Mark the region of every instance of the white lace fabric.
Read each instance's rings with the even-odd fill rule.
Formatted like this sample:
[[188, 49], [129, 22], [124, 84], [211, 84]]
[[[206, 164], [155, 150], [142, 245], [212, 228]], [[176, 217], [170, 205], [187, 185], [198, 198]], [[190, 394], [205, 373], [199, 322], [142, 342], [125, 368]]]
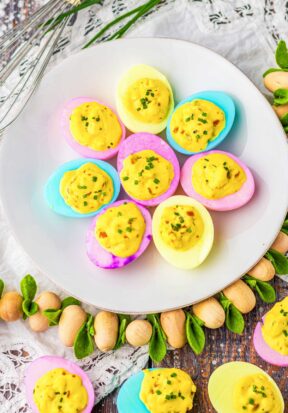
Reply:
[[[261, 78], [264, 71], [269, 67], [275, 66], [274, 51], [277, 41], [281, 38], [287, 40], [288, 9], [286, 0], [163, 0], [156, 10], [139, 23], [127, 35], [131, 37], [149, 36], [162, 37], [174, 37], [192, 41], [208, 47], [223, 55], [239, 67], [264, 92]], [[72, 350], [64, 347], [57, 338], [57, 327], [50, 328], [48, 332], [36, 334], [31, 331], [26, 320], [8, 324], [0, 321], [0, 413], [30, 413], [31, 409], [27, 406], [23, 381], [25, 366], [40, 355], [53, 354], [63, 356], [75, 361], [87, 372], [93, 383], [95, 390], [96, 402], [98, 402], [123, 382], [128, 376], [144, 367], [148, 360], [147, 347], [135, 349], [126, 345], [118, 351], [105, 354], [96, 351], [90, 356], [80, 361], [75, 360]], [[124, 11], [136, 7], [140, 2], [136, 0], [107, 0], [103, 6], [96, 5], [78, 14], [67, 29], [50, 64], [50, 68], [63, 58], [78, 50], [106, 23]], [[51, 281], [44, 277], [13, 237], [0, 208], [0, 276], [5, 282], [8, 290], [19, 289], [19, 281], [27, 273], [33, 274], [38, 283], [39, 291], [49, 290], [57, 292], [62, 298], [66, 296]], [[1, 0], [0, 15], [2, 14], [10, 0]], [[96, 309], [92, 307], [84, 307], [95, 315]], [[45, 2], [38, 0], [39, 5]]]

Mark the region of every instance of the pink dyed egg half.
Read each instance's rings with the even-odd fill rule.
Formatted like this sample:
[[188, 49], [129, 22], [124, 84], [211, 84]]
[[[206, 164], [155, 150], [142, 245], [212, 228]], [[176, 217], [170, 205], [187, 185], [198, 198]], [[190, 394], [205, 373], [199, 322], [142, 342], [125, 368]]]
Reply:
[[82, 145], [77, 142], [74, 138], [70, 131], [70, 116], [74, 109], [79, 106], [87, 102], [96, 102], [107, 107], [116, 114], [114, 110], [109, 106], [97, 100], [90, 97], [78, 97], [72, 99], [65, 103], [61, 114], [60, 123], [62, 132], [68, 144], [77, 152], [83, 156], [89, 158], [101, 159], [102, 160], [109, 159], [115, 156], [119, 149], [121, 143], [125, 138], [126, 134], [126, 130], [124, 124], [120, 120], [117, 115], [117, 118], [122, 130], [122, 135], [118, 147], [108, 149], [104, 151], [97, 151], [92, 149], [87, 146]]
[[[135, 202], [128, 199], [124, 199], [116, 202], [103, 209], [92, 222], [88, 230], [86, 238], [86, 244], [87, 254], [90, 260], [97, 266], [101, 268], [108, 269], [115, 269], [123, 267], [129, 264], [134, 261], [141, 256], [148, 246], [152, 238], [152, 222], [150, 214], [148, 210]], [[146, 226], [142, 241], [139, 248], [136, 253], [130, 256], [125, 258], [116, 256], [111, 253], [103, 248], [98, 242], [96, 238], [94, 233], [97, 220], [106, 210], [123, 204], [125, 202], [130, 203], [134, 203], [138, 207], [145, 221]]]
[[180, 177], [180, 168], [178, 160], [174, 152], [168, 144], [164, 140], [157, 136], [149, 133], [140, 132], [129, 136], [121, 145], [118, 153], [117, 162], [117, 167], [119, 175], [123, 167], [123, 161], [129, 156], [135, 153], [145, 150], [151, 150], [164, 158], [173, 165], [174, 172], [174, 176], [169, 188], [166, 192], [159, 196], [148, 200], [143, 200], [137, 199], [128, 194], [133, 199], [138, 203], [148, 207], [157, 205], [174, 194], [178, 185]]
[[[180, 180], [182, 188], [187, 195], [197, 200], [211, 210], [220, 211], [227, 211], [239, 208], [246, 204], [253, 196], [255, 189], [255, 185], [253, 175], [247, 166], [238, 158], [230, 153], [217, 150], [213, 150], [208, 152], [195, 155], [188, 158], [182, 167]], [[236, 162], [244, 171], [246, 175], [246, 180], [239, 191], [237, 192], [215, 200], [206, 198], [197, 192], [195, 190], [192, 183], [192, 170], [193, 166], [197, 160], [211, 154], [221, 154], [226, 155]]]
[[253, 343], [256, 351], [261, 358], [267, 362], [273, 365], [285, 367], [288, 367], [288, 356], [283, 355], [272, 349], [265, 341], [262, 334], [262, 329], [263, 322], [261, 321], [259, 322], [258, 322], [254, 331], [253, 339]]
[[24, 382], [25, 380], [26, 394], [28, 403], [34, 413], [40, 413], [33, 399], [33, 391], [35, 387], [37, 381], [45, 374], [49, 371], [58, 368], [62, 368], [66, 370], [70, 373], [75, 374], [81, 377], [82, 383], [86, 390], [88, 395], [88, 403], [85, 409], [80, 413], [89, 413], [92, 411], [94, 404], [94, 390], [92, 384], [90, 380], [84, 371], [77, 365], [71, 361], [57, 356], [44, 356], [38, 358], [30, 363], [28, 367], [26, 368]]

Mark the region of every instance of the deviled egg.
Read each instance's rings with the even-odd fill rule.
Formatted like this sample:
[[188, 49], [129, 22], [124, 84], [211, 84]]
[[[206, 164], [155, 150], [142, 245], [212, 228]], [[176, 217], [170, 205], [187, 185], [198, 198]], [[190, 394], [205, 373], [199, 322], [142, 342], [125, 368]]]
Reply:
[[122, 185], [126, 193], [133, 199], [139, 203], [146, 206], [155, 206], [170, 196], [173, 195], [177, 188], [180, 176], [180, 169], [178, 160], [174, 152], [164, 140], [157, 136], [147, 133], [138, 133], [130, 136], [124, 141], [119, 150], [117, 161], [117, 167]]
[[208, 387], [208, 392], [210, 400], [217, 413], [241, 413], [245, 412], [264, 413], [284, 413], [284, 403], [282, 395], [277, 385], [271, 377], [260, 368], [252, 364], [244, 362], [230, 362], [218, 367], [212, 374], [209, 380]]
[[235, 156], [227, 152], [216, 150], [189, 157], [186, 161], [181, 170], [181, 186], [186, 194], [196, 199], [211, 210], [224, 211], [232, 210], [240, 207], [247, 203], [253, 195], [255, 187], [253, 175], [247, 166]]
[[34, 413], [58, 412], [65, 413], [90, 413], [94, 405], [94, 390], [91, 381], [83, 370], [74, 363], [61, 357], [55, 356], [43, 356], [31, 362], [25, 372], [25, 383], [27, 399], [29, 405]]
[[133, 132], [148, 132], [156, 134], [165, 129], [168, 119], [174, 108], [174, 102], [172, 89], [166, 77], [156, 69], [150, 66], [144, 64], [140, 64], [130, 68], [121, 78], [118, 85], [116, 97], [117, 110], [121, 119], [127, 128]]
[[258, 322], [254, 332], [253, 341], [255, 349], [261, 358], [269, 363], [274, 365], [288, 367], [288, 295], [283, 300], [275, 304], [263, 317], [262, 321]]
[[191, 269], [200, 265], [207, 257], [213, 245], [214, 233], [214, 228], [212, 219], [206, 208], [197, 201], [187, 196], [180, 195], [171, 197], [160, 204], [156, 209], [153, 216], [152, 225], [153, 240], [157, 249], [164, 259], [172, 265], [181, 269]]
[[64, 106], [61, 118], [61, 126], [65, 139], [72, 148], [84, 157], [100, 159], [108, 159], [116, 155], [118, 151], [120, 143], [125, 139], [126, 130], [123, 124], [112, 109], [108, 106], [90, 97], [80, 97], [69, 100]]
[[131, 377], [123, 384], [119, 392], [117, 400], [118, 413], [167, 413], [171, 412], [186, 413], [192, 409], [194, 396], [196, 391], [196, 387], [190, 376], [185, 371], [175, 368], [161, 368], [157, 369], [146, 369]]
[[120, 189], [120, 181], [116, 170], [109, 164], [101, 160], [85, 159], [77, 159], [66, 163], [59, 167], [48, 180], [44, 192], [46, 201], [50, 207], [58, 214], [75, 218], [92, 216], [97, 214], [107, 205], [112, 203], [117, 199]]
[[102, 268], [111, 269], [120, 268], [136, 260], [147, 248], [152, 238], [151, 229], [151, 217], [149, 211], [142, 206], [131, 200], [121, 200], [105, 208], [94, 219], [88, 231], [86, 240], [87, 252], [89, 258], [95, 265]]
[[213, 149], [225, 139], [233, 124], [235, 116], [235, 106], [233, 101], [230, 96], [223, 92], [217, 91], [202, 91], [194, 94], [183, 100], [178, 104], [168, 120], [167, 129], [166, 133], [168, 142], [175, 150], [186, 155], [190, 155]]

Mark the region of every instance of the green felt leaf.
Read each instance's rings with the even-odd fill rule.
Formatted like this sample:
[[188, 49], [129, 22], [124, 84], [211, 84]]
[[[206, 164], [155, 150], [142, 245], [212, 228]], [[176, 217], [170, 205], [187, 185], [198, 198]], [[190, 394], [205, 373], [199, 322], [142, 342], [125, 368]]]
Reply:
[[61, 305], [61, 309], [63, 310], [67, 307], [71, 305], [79, 305], [81, 304], [79, 300], [78, 300], [73, 297], [69, 296], [70, 297], [66, 297], [62, 302]]
[[277, 46], [276, 52], [275, 55], [276, 61], [279, 67], [284, 69], [288, 69], [288, 52], [287, 47], [285, 41], [281, 40], [280, 40]]
[[283, 105], [288, 103], [288, 89], [280, 88], [274, 91], [274, 102], [273, 100], [274, 105], [278, 106]]
[[245, 322], [242, 313], [234, 306], [231, 302], [226, 312], [225, 324], [228, 329], [232, 332], [233, 332], [237, 334], [241, 334], [244, 330], [245, 326]]
[[268, 75], [269, 73], [278, 72], [284, 72], [282, 71], [287, 72], [288, 70], [288, 69], [274, 68], [270, 68], [264, 72], [262, 76], [264, 77]]
[[76, 336], [74, 343], [74, 352], [75, 356], [77, 359], [81, 359], [88, 356], [93, 353], [94, 349], [94, 341], [89, 331], [93, 322], [93, 316], [90, 314], [88, 314], [88, 320], [83, 323]]
[[44, 310], [42, 313], [49, 321], [49, 325], [52, 326], [58, 325], [59, 323], [60, 317], [62, 313], [62, 309], [46, 309], [48, 310]]
[[35, 279], [29, 274], [22, 279], [20, 283], [20, 287], [24, 300], [28, 300], [33, 301], [34, 298], [37, 290], [37, 285]]
[[280, 275], [284, 275], [288, 274], [288, 259], [284, 255], [277, 251], [273, 249], [269, 249], [269, 250], [265, 255], [266, 258], [271, 262], [275, 269], [276, 273]]
[[114, 350], [116, 350], [120, 348], [121, 346], [125, 344], [126, 338], [126, 329], [128, 325], [131, 320], [131, 318], [129, 315], [119, 314], [118, 313], [119, 324], [119, 328], [117, 341], [115, 345]]
[[37, 313], [39, 306], [38, 308], [38, 304], [28, 299], [24, 299], [22, 303], [22, 308], [23, 312], [27, 318]]
[[256, 291], [261, 299], [266, 303], [273, 303], [276, 299], [276, 294], [275, 290], [272, 285], [267, 282], [262, 281], [248, 275], [247, 275], [243, 277], [243, 279], [252, 289]]
[[0, 281], [0, 299], [2, 296], [5, 285], [3, 280], [1, 278]]
[[159, 315], [155, 314], [151, 314], [147, 315], [147, 320], [151, 323], [152, 327], [152, 335], [149, 344], [149, 355], [152, 360], [156, 363], [160, 363], [164, 358], [166, 354], [167, 350], [166, 337], [164, 332], [161, 326], [159, 318]]
[[199, 318], [194, 315], [190, 314], [189, 312], [185, 312], [186, 314], [186, 326], [185, 324], [187, 340], [189, 345], [193, 351], [196, 355], [200, 355], [204, 349], [206, 340], [204, 331], [202, 327], [203, 322], [199, 323], [198, 319]]
[[284, 127], [288, 126], [288, 112], [280, 118], [281, 123]]

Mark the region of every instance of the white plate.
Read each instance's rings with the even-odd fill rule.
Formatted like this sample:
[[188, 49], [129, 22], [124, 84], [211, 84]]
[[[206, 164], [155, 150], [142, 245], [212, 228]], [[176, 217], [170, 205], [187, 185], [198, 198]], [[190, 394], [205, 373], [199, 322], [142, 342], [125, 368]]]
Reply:
[[[103, 44], [84, 51], [67, 59], [46, 75], [40, 87], [20, 117], [8, 131], [1, 151], [0, 168], [1, 194], [5, 210], [15, 235], [28, 253], [43, 272], [65, 290], [84, 301], [105, 309], [118, 312], [140, 313], [153, 312], [185, 306], [210, 296], [240, 277], [262, 257], [276, 236], [285, 215], [288, 202], [288, 159], [284, 132], [270, 105], [249, 80], [235, 67], [219, 55], [192, 43], [167, 39], [127, 39]], [[224, 90], [232, 96], [237, 106], [237, 117], [233, 128], [226, 141], [219, 148], [233, 152], [250, 167], [256, 180], [257, 189], [252, 201], [241, 209], [226, 213], [212, 213], [216, 235], [213, 250], [205, 263], [193, 271], [181, 271], [167, 264], [160, 256], [152, 244], [140, 259], [121, 270], [101, 270], [95, 267], [86, 256], [84, 239], [90, 219], [70, 219], [59, 216], [48, 209], [43, 198], [43, 187], [48, 177], [62, 162], [78, 157], [63, 139], [56, 118], [64, 100], [78, 96], [93, 96], [115, 107], [115, 89], [119, 76], [132, 65], [139, 63], [151, 64], [167, 75], [174, 89], [176, 101], [200, 90]]]

